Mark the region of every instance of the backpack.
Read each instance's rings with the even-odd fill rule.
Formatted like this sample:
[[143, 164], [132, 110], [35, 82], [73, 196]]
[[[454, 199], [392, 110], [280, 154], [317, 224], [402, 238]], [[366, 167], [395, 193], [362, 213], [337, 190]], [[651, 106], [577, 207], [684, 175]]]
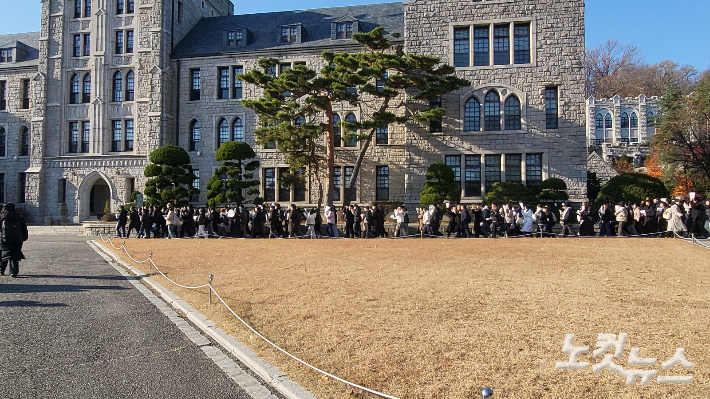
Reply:
[[23, 229], [23, 223], [19, 220], [12, 222], [8, 222], [7, 220], [3, 220], [2, 225], [3, 236], [3, 240], [8, 244], [15, 245], [21, 244], [28, 239], [27, 232], [26, 228]]

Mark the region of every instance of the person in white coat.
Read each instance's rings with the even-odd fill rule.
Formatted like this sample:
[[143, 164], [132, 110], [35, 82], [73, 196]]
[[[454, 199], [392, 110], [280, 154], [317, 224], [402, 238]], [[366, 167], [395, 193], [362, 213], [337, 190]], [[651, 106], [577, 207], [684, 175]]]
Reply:
[[685, 224], [683, 223], [682, 218], [684, 214], [681, 210], [681, 200], [676, 200], [669, 210], [664, 213], [664, 218], [667, 214], [669, 216], [668, 221], [668, 225], [667, 230], [671, 235], [674, 233], [681, 235], [685, 235], [687, 228]]

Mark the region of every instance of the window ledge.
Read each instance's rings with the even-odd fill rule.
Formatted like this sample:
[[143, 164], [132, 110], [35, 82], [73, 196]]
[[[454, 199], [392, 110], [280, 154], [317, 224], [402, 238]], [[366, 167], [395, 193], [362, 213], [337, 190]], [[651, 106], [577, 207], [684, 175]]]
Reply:
[[511, 134], [524, 134], [529, 132], [526, 130], [523, 129], [519, 130], [507, 130], [485, 131], [458, 131], [459, 135], [464, 136], [470, 136], [489, 135], [496, 134], [494, 135]]
[[499, 69], [520, 68], [529, 68], [537, 66], [532, 63], [527, 63], [525, 64], [515, 64], [497, 65], [479, 66], [459, 67], [455, 67], [456, 71], [462, 71], [483, 70], [495, 70]]

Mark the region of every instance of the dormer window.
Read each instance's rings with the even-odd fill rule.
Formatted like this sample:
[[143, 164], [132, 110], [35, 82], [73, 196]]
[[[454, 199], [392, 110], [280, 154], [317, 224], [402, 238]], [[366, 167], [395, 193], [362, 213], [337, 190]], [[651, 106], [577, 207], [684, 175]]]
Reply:
[[354, 33], [359, 33], [359, 22], [353, 18], [349, 17], [345, 17], [334, 21], [331, 24], [331, 37], [333, 40], [346, 39], [351, 39]]
[[286, 25], [280, 27], [280, 33], [278, 41], [280, 43], [301, 43], [303, 40], [304, 32], [303, 27], [299, 24], [294, 25]]
[[243, 40], [243, 36], [242, 31], [231, 31], [227, 32], [227, 46], [230, 47], [234, 47], [239, 46], [240, 42]]
[[8, 48], [6, 49], [0, 49], [0, 62], [12, 62], [13, 60], [13, 53], [12, 48]]

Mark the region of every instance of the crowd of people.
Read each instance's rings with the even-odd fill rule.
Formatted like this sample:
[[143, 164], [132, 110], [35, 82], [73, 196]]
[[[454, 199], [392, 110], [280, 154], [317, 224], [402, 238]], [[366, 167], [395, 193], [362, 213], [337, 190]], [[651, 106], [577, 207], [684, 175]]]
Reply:
[[[673, 200], [650, 198], [638, 204], [606, 203], [594, 211], [589, 203], [583, 203], [578, 210], [564, 202], [559, 208], [554, 204], [537, 204], [534, 208], [525, 204], [457, 205], [447, 204], [443, 209], [433, 205], [426, 208], [418, 208], [411, 218], [416, 221], [411, 223], [409, 211], [402, 205], [389, 214], [379, 205], [361, 206], [355, 204], [342, 207], [326, 206], [323, 215], [316, 209], [302, 209], [293, 204], [284, 208], [280, 204], [260, 205], [250, 209], [243, 205], [196, 209], [190, 206], [177, 208], [170, 205], [164, 208], [148, 207], [125, 209], [121, 206], [117, 215], [116, 236], [130, 238], [133, 232], [137, 238], [231, 237], [236, 238], [316, 238], [323, 236], [331, 237], [360, 238], [392, 237], [403, 238], [416, 233], [420, 237], [494, 238], [504, 236], [564, 237], [573, 236], [653, 236], [657, 237], [693, 234], [700, 239], [710, 237], [710, 199], [704, 203], [698, 198], [684, 200], [677, 198]], [[389, 218], [394, 223], [390, 229], [385, 229], [385, 223]]]

